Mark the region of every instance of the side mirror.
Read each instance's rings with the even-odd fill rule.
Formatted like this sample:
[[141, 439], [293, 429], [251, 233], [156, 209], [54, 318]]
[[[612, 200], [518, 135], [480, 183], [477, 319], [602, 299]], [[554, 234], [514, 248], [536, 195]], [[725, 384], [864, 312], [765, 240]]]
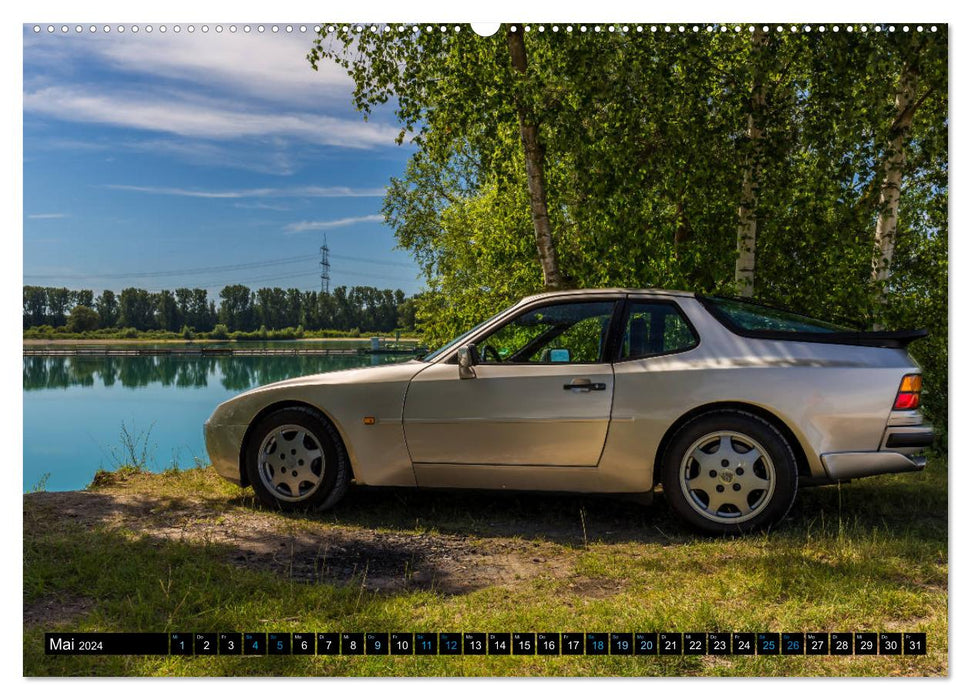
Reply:
[[477, 377], [473, 366], [476, 364], [475, 359], [474, 346], [469, 345], [458, 347], [457, 354], [457, 359], [459, 367], [459, 375], [460, 379], [471, 379]]

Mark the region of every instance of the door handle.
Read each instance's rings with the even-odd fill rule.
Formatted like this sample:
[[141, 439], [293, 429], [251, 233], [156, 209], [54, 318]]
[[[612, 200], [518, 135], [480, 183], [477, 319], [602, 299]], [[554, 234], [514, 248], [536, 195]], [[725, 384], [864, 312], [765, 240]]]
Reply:
[[571, 382], [563, 385], [563, 390], [576, 390], [584, 392], [595, 391], [602, 391], [606, 390], [606, 383], [593, 383], [588, 379], [582, 378], [584, 379], [575, 379]]

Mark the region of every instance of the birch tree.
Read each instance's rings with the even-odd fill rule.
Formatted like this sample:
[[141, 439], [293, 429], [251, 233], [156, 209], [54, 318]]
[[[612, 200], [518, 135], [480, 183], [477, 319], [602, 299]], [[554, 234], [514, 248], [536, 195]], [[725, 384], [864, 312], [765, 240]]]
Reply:
[[895, 98], [895, 115], [890, 130], [890, 141], [883, 166], [884, 175], [881, 183], [874, 239], [875, 249], [871, 277], [882, 304], [884, 293], [884, 288], [889, 277], [896, 237], [901, 184], [906, 157], [904, 148], [913, 120], [918, 76], [915, 64], [910, 63], [902, 70], [897, 86]]
[[[520, 32], [523, 47], [511, 46], [508, 28], [493, 37], [410, 28], [322, 35], [315, 60], [337, 60], [355, 80], [355, 103], [365, 113], [388, 101], [415, 149], [405, 171], [391, 180], [383, 211], [399, 242], [422, 266], [427, 291], [416, 303], [416, 322], [430, 344], [445, 340], [519, 298], [548, 284], [537, 233], [549, 232], [560, 274], [569, 273], [571, 285], [680, 288], [706, 293], [745, 293], [813, 315], [846, 318], [863, 326], [879, 317], [888, 328], [929, 324], [933, 338], [911, 346], [924, 371], [928, 412], [946, 416], [947, 318], [947, 27], [932, 33], [925, 24], [923, 32], [854, 27], [854, 32], [756, 31], [640, 32], [602, 26], [600, 31]], [[908, 65], [918, 70], [910, 110], [896, 99]], [[893, 211], [892, 256], [882, 255], [874, 236]], [[875, 306], [875, 259], [887, 260], [882, 306]], [[532, 198], [540, 171], [546, 221]], [[527, 149], [543, 158], [527, 162]]]
[[746, 135], [747, 155], [742, 177], [741, 195], [738, 211], [737, 240], [737, 256], [735, 268], [735, 280], [738, 294], [743, 297], [753, 297], [755, 289], [755, 278], [757, 227], [757, 206], [762, 167], [762, 144], [766, 101], [765, 96], [765, 48], [768, 42], [767, 34], [758, 26], [751, 36], [751, 62], [752, 87], [749, 98]]
[[[547, 195], [544, 168], [544, 148], [540, 141], [539, 126], [535, 117], [530, 111], [522, 89], [514, 89], [512, 96], [518, 117], [521, 139], [525, 161], [531, 213], [539, 262], [543, 271], [544, 285], [547, 290], [562, 289], [565, 285], [565, 280], [559, 269], [548, 212]], [[522, 26], [512, 25], [506, 31], [512, 67], [521, 79], [526, 78], [528, 69], [527, 56]]]
[[523, 159], [537, 261], [542, 274], [542, 286], [547, 289], [562, 289], [567, 279], [559, 267], [548, 204], [544, 162], [545, 147], [540, 136], [540, 85], [529, 65], [526, 39], [521, 25], [509, 25], [492, 37], [480, 37], [467, 30], [454, 33], [420, 31], [422, 27], [350, 26], [322, 27], [308, 58], [315, 69], [321, 60], [334, 60], [355, 80], [354, 96], [357, 107], [367, 115], [377, 106], [394, 99], [396, 115], [403, 126], [398, 142], [410, 139], [419, 149], [424, 164], [448, 169], [451, 160], [472, 157], [483, 170], [508, 167], [493, 160], [498, 156], [492, 140], [509, 125], [518, 125], [521, 151], [517, 160]]
[[[907, 161], [907, 151], [911, 146], [911, 134], [916, 113], [920, 107], [935, 91], [940, 89], [940, 76], [931, 71], [922, 76], [921, 66], [922, 60], [927, 60], [928, 43], [925, 39], [904, 43], [901, 58], [903, 65], [895, 86], [892, 118], [888, 131], [888, 141], [883, 158], [877, 209], [877, 218], [873, 237], [874, 249], [871, 271], [871, 278], [880, 307], [884, 305], [886, 288], [890, 278], [894, 253], [897, 244], [900, 197]], [[919, 93], [923, 82], [923, 95]]]

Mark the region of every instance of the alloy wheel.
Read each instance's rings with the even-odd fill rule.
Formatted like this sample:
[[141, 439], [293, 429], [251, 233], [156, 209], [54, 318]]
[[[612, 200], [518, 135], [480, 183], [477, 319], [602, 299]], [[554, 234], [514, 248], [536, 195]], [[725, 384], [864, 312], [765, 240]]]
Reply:
[[303, 426], [288, 424], [275, 428], [263, 439], [258, 452], [258, 474], [263, 484], [278, 500], [292, 502], [303, 501], [316, 491], [322, 484], [325, 464], [324, 453], [320, 441], [313, 433]]
[[690, 507], [706, 519], [721, 523], [741, 523], [754, 518], [769, 505], [776, 486], [775, 468], [767, 450], [753, 438], [735, 431], [719, 431], [707, 434], [695, 441], [685, 452], [680, 465], [679, 474], [680, 487]]

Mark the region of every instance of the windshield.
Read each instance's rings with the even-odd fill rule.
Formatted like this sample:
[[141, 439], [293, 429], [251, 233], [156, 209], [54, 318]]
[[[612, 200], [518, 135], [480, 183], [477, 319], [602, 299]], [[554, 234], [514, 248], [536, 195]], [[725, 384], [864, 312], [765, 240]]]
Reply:
[[424, 362], [432, 362], [437, 360], [462, 344], [479, 330], [489, 324], [509, 309], [504, 310], [480, 323], [468, 331], [436, 349], [418, 358], [416, 358]]

